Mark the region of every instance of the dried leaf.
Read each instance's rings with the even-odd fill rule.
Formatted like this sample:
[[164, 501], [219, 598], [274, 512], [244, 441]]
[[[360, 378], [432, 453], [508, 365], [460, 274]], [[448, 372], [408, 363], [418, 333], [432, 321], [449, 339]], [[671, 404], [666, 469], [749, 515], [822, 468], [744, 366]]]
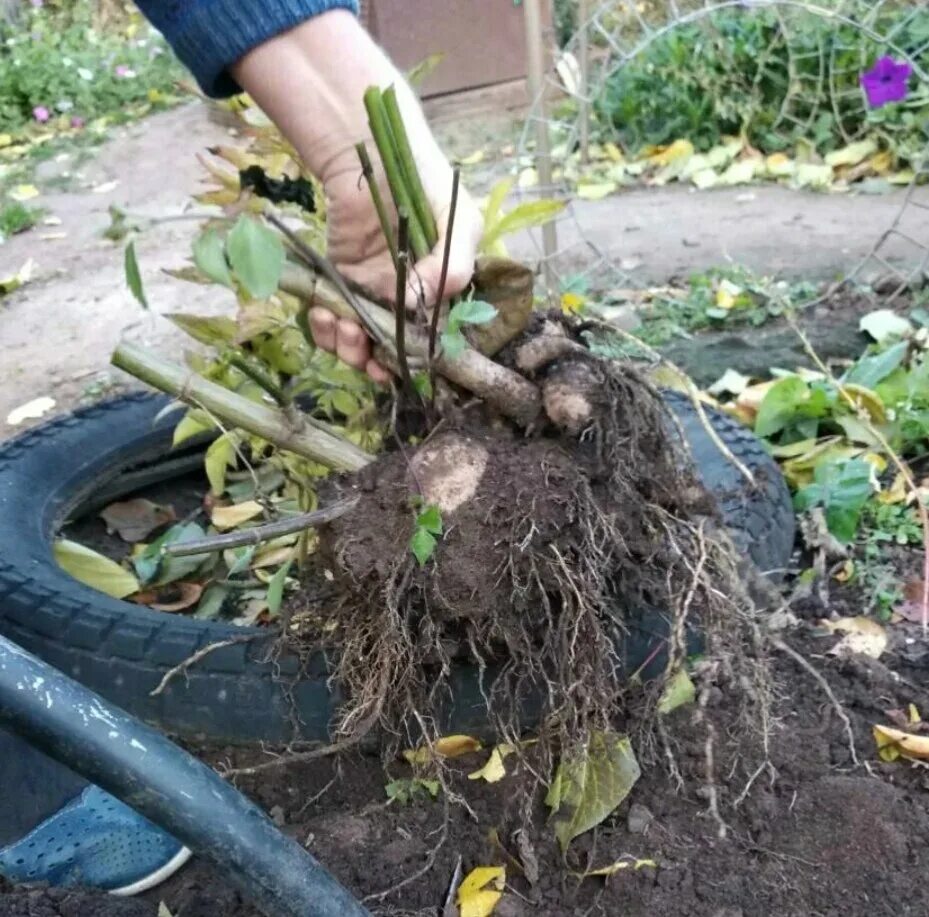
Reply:
[[454, 758], [481, 751], [482, 745], [479, 740], [466, 735], [453, 735], [437, 739], [431, 749], [427, 746], [422, 746], [416, 749], [409, 749], [402, 752], [403, 757], [411, 764], [422, 764], [427, 763], [432, 759], [433, 753], [438, 757], [447, 758]]
[[572, 874], [582, 879], [597, 876], [609, 877], [621, 871], [629, 869], [637, 871], [643, 868], [658, 868], [657, 863], [651, 859], [642, 859], [629, 858], [619, 860], [606, 866], [580, 873], [576, 872]]
[[876, 659], [880, 657], [886, 648], [888, 639], [885, 629], [873, 618], [861, 616], [843, 618], [833, 621], [824, 620], [819, 623], [826, 631], [845, 635], [841, 641], [829, 651], [831, 655], [862, 654]]
[[499, 782], [506, 774], [504, 759], [517, 750], [515, 746], [507, 743], [494, 747], [487, 761], [482, 768], [468, 775], [468, 779], [473, 780], [482, 779], [489, 783]]
[[201, 584], [186, 582], [179, 582], [171, 584], [157, 593], [155, 601], [142, 603], [156, 610], [168, 613], [183, 611], [194, 606], [199, 602], [205, 587]]
[[572, 839], [592, 828], [609, 816], [624, 800], [641, 774], [629, 737], [606, 731], [592, 731], [584, 746], [567, 754], [560, 764], [545, 802], [553, 811], [555, 833], [563, 850], [566, 850]]
[[3, 276], [0, 276], [0, 297], [16, 291], [31, 280], [35, 265], [34, 259], [29, 258], [15, 274]]
[[30, 401], [15, 408], [7, 415], [6, 423], [11, 426], [16, 426], [26, 420], [41, 418], [43, 416], [54, 407], [56, 403], [54, 399], [48, 396], [44, 396]]
[[728, 394], [739, 396], [747, 390], [751, 383], [750, 377], [744, 375], [733, 369], [727, 369], [725, 373], [711, 386], [707, 390], [709, 394], [716, 396], [724, 394]]
[[256, 501], [248, 501], [243, 503], [226, 506], [214, 506], [211, 516], [212, 523], [220, 531], [225, 531], [236, 528], [262, 514], [264, 508]]
[[874, 725], [873, 732], [881, 760], [888, 761], [893, 761], [900, 757], [911, 759], [925, 760], [929, 759], [929, 736], [920, 736], [897, 729], [880, 725]]
[[582, 200], [595, 201], [600, 200], [619, 190], [616, 182], [612, 181], [607, 182], [582, 182], [577, 185], [576, 196]]
[[40, 193], [37, 187], [31, 184], [20, 184], [11, 189], [7, 195], [13, 200], [21, 203], [38, 197]]
[[506, 879], [506, 867], [477, 867], [466, 876], [458, 889], [457, 900], [459, 908], [459, 917], [489, 917], [501, 898]]
[[695, 687], [688, 673], [683, 669], [679, 669], [666, 685], [657, 706], [657, 710], [659, 714], [665, 715], [680, 707], [694, 702], [696, 695]]
[[842, 166], [855, 166], [872, 156], [877, 150], [877, 141], [870, 138], [865, 140], [859, 141], [829, 153], [824, 158], [825, 164], [835, 169]]
[[176, 520], [174, 509], [170, 506], [156, 504], [143, 498], [137, 498], [131, 500], [113, 503], [99, 514], [107, 526], [108, 533], [116, 532], [123, 541], [134, 543], [143, 540], [159, 527]]
[[136, 577], [114, 561], [88, 548], [75, 542], [62, 539], [56, 542], [53, 551], [56, 562], [64, 571], [79, 581], [90, 587], [117, 599], [121, 599], [138, 591], [140, 587]]

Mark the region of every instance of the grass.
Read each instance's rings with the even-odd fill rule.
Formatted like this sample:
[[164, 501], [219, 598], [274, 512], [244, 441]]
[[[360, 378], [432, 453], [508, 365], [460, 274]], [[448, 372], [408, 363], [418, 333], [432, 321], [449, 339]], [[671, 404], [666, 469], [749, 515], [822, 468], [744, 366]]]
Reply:
[[37, 224], [42, 215], [42, 209], [30, 207], [16, 201], [11, 201], [0, 206], [0, 241], [8, 237], [30, 229]]

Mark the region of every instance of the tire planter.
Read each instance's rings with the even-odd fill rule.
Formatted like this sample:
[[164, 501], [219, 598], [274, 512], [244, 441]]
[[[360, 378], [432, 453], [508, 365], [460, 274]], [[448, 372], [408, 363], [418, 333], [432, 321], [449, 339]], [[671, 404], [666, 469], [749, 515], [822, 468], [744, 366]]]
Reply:
[[[140, 393], [92, 406], [50, 422], [0, 446], [0, 633], [125, 709], [168, 732], [197, 740], [237, 743], [326, 740], [333, 710], [340, 700], [337, 687], [329, 686], [325, 659], [318, 655], [301, 669], [295, 657], [286, 655], [270, 660], [270, 638], [218, 649], [170, 683], [160, 696], [149, 696], [167, 672], [207, 645], [255, 630], [159, 612], [108, 597], [83, 585], [59, 569], [52, 556], [52, 541], [64, 521], [85, 509], [121, 497], [156, 478], [181, 474], [200, 460], [197, 451], [172, 452], [171, 441], [176, 415], [158, 418], [168, 399]], [[713, 444], [686, 397], [670, 392], [665, 397], [680, 420], [705, 485], [713, 493], [738, 547], [763, 571], [776, 578], [786, 567], [794, 543], [794, 517], [787, 487], [775, 463], [752, 433], [724, 414], [710, 412], [712, 425], [731, 451], [755, 473], [754, 489]], [[448, 728], [479, 731], [486, 722], [476, 669], [463, 665], [453, 673], [454, 699], [448, 712]], [[668, 633], [663, 616], [658, 611], [643, 613], [622, 650], [630, 668], [636, 667]]]

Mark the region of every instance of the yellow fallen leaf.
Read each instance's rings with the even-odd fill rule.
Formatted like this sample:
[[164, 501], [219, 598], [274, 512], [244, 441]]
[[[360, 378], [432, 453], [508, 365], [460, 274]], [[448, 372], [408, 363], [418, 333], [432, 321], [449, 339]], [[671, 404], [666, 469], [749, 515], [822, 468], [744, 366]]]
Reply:
[[18, 202], [24, 202], [38, 197], [40, 193], [37, 187], [31, 184], [20, 184], [11, 189], [8, 194], [9, 197]]
[[921, 716], [919, 711], [915, 704], [909, 703], [907, 711], [907, 717], [910, 725], [916, 725], [922, 722]]
[[613, 875], [622, 870], [631, 869], [635, 871], [648, 867], [658, 869], [657, 863], [651, 859], [639, 859], [629, 858], [619, 860], [606, 866], [581, 873], [573, 873], [573, 875], [583, 878], [598, 876], [608, 877]]
[[893, 165], [893, 154], [888, 150], [877, 153], [869, 159], [869, 166], [873, 172], [880, 176], [884, 176], [889, 173]]
[[755, 176], [760, 166], [760, 160], [752, 158], [734, 162], [720, 175], [719, 184], [725, 186], [730, 186], [750, 183]]
[[912, 184], [915, 178], [915, 174], [913, 170], [910, 169], [889, 174], [885, 177], [890, 184], [897, 185], [908, 185]]
[[7, 133], [0, 133], [0, 148], [4, 148], [10, 146], [13, 142], [13, 138], [11, 134]]
[[820, 622], [822, 627], [832, 633], [839, 633], [845, 635], [841, 641], [829, 651], [831, 655], [862, 654], [876, 659], [880, 657], [886, 648], [888, 639], [885, 629], [873, 618], [861, 616], [843, 618], [833, 621], [824, 620]]
[[615, 142], [610, 141], [604, 144], [604, 152], [607, 158], [615, 163], [621, 163], [625, 162], [625, 157], [622, 151]]
[[765, 161], [765, 167], [768, 174], [773, 177], [788, 177], [793, 174], [796, 166], [795, 161], [783, 153], [775, 153], [768, 156]]
[[826, 164], [833, 168], [844, 166], [855, 166], [874, 154], [877, 150], [877, 142], [873, 139], [867, 139], [850, 144], [845, 147], [827, 154], [824, 158]]
[[411, 764], [421, 764], [428, 763], [434, 754], [439, 757], [448, 758], [454, 758], [480, 751], [483, 744], [475, 738], [465, 735], [453, 735], [437, 739], [431, 748], [427, 746], [422, 746], [416, 749], [403, 750], [403, 757]]
[[457, 160], [460, 165], [469, 166], [478, 164], [484, 160], [486, 155], [486, 151], [482, 149], [478, 149], [471, 154], [461, 159]]
[[855, 565], [853, 560], [847, 558], [843, 563], [833, 577], [837, 582], [844, 583], [849, 581], [854, 576], [855, 570]]
[[717, 307], [728, 311], [737, 305], [739, 298], [743, 294], [743, 289], [735, 284], [728, 280], [724, 279], [721, 282], [717, 290], [715, 300]]
[[650, 152], [645, 157], [650, 164], [663, 167], [681, 159], [688, 158], [694, 154], [693, 144], [687, 139], [678, 139], [668, 146], [652, 147]]
[[613, 193], [617, 190], [618, 186], [616, 182], [612, 181], [606, 182], [586, 182], [578, 184], [576, 194], [579, 199], [593, 201], [600, 200]]
[[233, 529], [259, 516], [263, 511], [263, 507], [256, 501], [248, 501], [243, 503], [227, 506], [218, 506], [213, 509], [211, 519], [214, 526], [221, 531]]
[[586, 302], [586, 297], [575, 292], [567, 292], [562, 294], [561, 299], [561, 308], [563, 313], [567, 315], [577, 314], [583, 307]]
[[893, 761], [900, 757], [923, 760], [929, 759], [929, 736], [925, 735], [918, 736], [896, 729], [880, 725], [874, 725], [873, 732], [879, 754], [883, 761]]
[[780, 380], [774, 379], [768, 381], [749, 386], [737, 398], [736, 404], [739, 409], [749, 415], [752, 422], [769, 390]]
[[844, 383], [843, 388], [854, 400], [858, 408], [864, 410], [872, 421], [879, 425], [886, 423], [888, 418], [882, 399], [872, 390], [853, 383]]
[[482, 779], [489, 783], [499, 782], [507, 773], [503, 762], [505, 758], [517, 750], [512, 744], [504, 744], [494, 747], [487, 761], [482, 768], [467, 775], [470, 780]]
[[502, 892], [505, 886], [506, 874], [505, 867], [478, 867], [471, 871], [462, 882], [458, 890], [457, 899], [459, 910], [459, 917], [489, 917], [502, 896]]
[[735, 370], [730, 368], [714, 383], [706, 390], [712, 395], [717, 395], [728, 394], [738, 396], [747, 390], [751, 383], [750, 377], [744, 375]]
[[902, 474], [898, 472], [892, 484], [889, 488], [881, 490], [877, 495], [878, 502], [885, 504], [895, 504], [904, 502], [907, 498], [908, 494], [906, 482]]
[[691, 180], [696, 187], [701, 190], [705, 190], [716, 186], [719, 182], [719, 176], [715, 170], [708, 168], [697, 171], [691, 176]]
[[801, 163], [796, 166], [794, 174], [796, 184], [800, 187], [807, 187], [822, 188], [827, 187], [831, 184], [833, 177], [832, 167], [824, 164]]

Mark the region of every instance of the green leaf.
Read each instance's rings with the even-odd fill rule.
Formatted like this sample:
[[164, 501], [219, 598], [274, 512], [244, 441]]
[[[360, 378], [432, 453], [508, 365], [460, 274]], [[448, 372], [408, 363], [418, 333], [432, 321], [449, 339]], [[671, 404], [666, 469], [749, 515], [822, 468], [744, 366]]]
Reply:
[[844, 545], [852, 541], [856, 533], [862, 510], [873, 493], [873, 467], [862, 458], [838, 462], [825, 463], [816, 467], [813, 483], [801, 489], [794, 498], [794, 504], [798, 511], [805, 511], [817, 506], [823, 507], [829, 532]]
[[782, 430], [799, 412], [800, 407], [809, 396], [810, 390], [806, 382], [796, 376], [789, 376], [776, 383], [766, 394], [759, 408], [755, 424], [755, 432], [758, 436], [767, 437]]
[[872, 390], [900, 366], [906, 356], [909, 346], [908, 342], [903, 341], [878, 354], [860, 359], [848, 372], [843, 380], [847, 383], [856, 384]]
[[233, 319], [221, 316], [197, 316], [180, 313], [166, 313], [165, 317], [197, 341], [209, 346], [220, 347], [230, 344], [235, 340], [237, 332], [237, 325]]
[[431, 399], [433, 394], [431, 380], [428, 372], [421, 371], [413, 375], [412, 380], [414, 388], [421, 398], [427, 399]]
[[416, 526], [425, 530], [435, 535], [441, 535], [443, 531], [443, 523], [440, 509], [434, 505], [429, 505], [416, 517]]
[[688, 673], [683, 669], [679, 669], [666, 684], [658, 703], [657, 710], [659, 714], [665, 715], [680, 707], [694, 702], [696, 695], [695, 687]]
[[351, 417], [359, 410], [359, 403], [356, 397], [350, 393], [344, 390], [336, 390], [332, 396], [332, 405], [337, 411], [346, 417]]
[[214, 441], [207, 450], [205, 458], [205, 470], [211, 486], [212, 493], [218, 496], [224, 492], [226, 473], [228, 467], [236, 461], [235, 444], [231, 433], [227, 432], [223, 434]]
[[231, 288], [235, 285], [226, 258], [224, 242], [215, 229], [208, 229], [196, 238], [193, 244], [193, 255], [195, 264], [199, 270], [213, 281]]
[[193, 617], [202, 620], [213, 620], [218, 617], [227, 598], [230, 590], [223, 586], [215, 584], [207, 588], [200, 600]]
[[70, 540], [60, 540], [55, 542], [53, 550], [55, 559], [61, 569], [82, 583], [119, 600], [140, 590], [139, 580], [130, 572], [114, 561], [84, 546]]
[[459, 329], [463, 325], [467, 324], [474, 325], [483, 325], [493, 320], [498, 315], [495, 307], [489, 303], [479, 300], [471, 300], [458, 303], [449, 311], [447, 326], [448, 330], [453, 332]]
[[269, 611], [272, 616], [276, 616], [280, 612], [286, 580], [292, 565], [293, 561], [289, 561], [276, 571], [269, 583], [266, 599]]
[[523, 203], [519, 205], [505, 215], [493, 225], [486, 229], [480, 245], [482, 251], [488, 249], [505, 236], [524, 229], [540, 226], [549, 222], [565, 208], [567, 202], [547, 199]]
[[197, 523], [179, 523], [169, 529], [132, 559], [132, 563], [142, 585], [156, 584], [163, 585], [182, 579], [197, 570], [212, 555], [204, 554], [179, 557], [168, 556], [162, 552], [168, 545], [182, 543], [203, 538], [206, 532]]
[[136, 254], [134, 241], [127, 243], [125, 251], [124, 266], [127, 285], [135, 298], [146, 310], [149, 306], [144, 291]]
[[284, 248], [279, 236], [254, 218], [242, 215], [229, 234], [226, 245], [226, 253], [235, 275], [253, 299], [267, 299], [277, 290], [284, 264], [285, 256]]
[[500, 221], [500, 215], [504, 201], [512, 189], [515, 181], [511, 176], [496, 183], [491, 190], [484, 210], [485, 234]]
[[434, 553], [437, 543], [435, 536], [424, 528], [417, 527], [414, 532], [410, 544], [410, 548], [418, 562], [420, 567], [424, 567]]
[[441, 786], [438, 780], [418, 778], [406, 778], [392, 781], [385, 786], [385, 791], [389, 800], [404, 805], [409, 804], [418, 799], [437, 798]]
[[629, 738], [612, 732], [592, 731], [584, 746], [567, 755], [560, 763], [545, 803], [553, 809], [555, 833], [564, 852], [573, 839], [599, 824], [613, 812], [628, 795], [641, 773]]
[[177, 447], [187, 440], [211, 429], [212, 425], [208, 418], [203, 412], [196, 409], [190, 409], [179, 422], [175, 428], [171, 447]]
[[451, 359], [459, 357], [464, 351], [467, 343], [464, 337], [458, 329], [451, 331], [446, 331], [441, 334], [440, 339], [444, 355]]

